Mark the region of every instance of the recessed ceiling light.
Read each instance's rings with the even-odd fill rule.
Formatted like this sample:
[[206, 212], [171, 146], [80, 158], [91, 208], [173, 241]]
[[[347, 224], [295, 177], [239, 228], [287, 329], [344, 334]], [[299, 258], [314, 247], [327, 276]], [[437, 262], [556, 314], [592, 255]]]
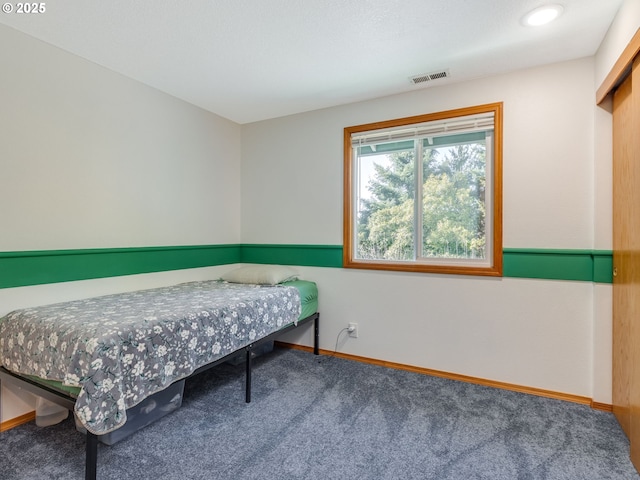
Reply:
[[562, 14], [564, 8], [558, 4], [548, 5], [542, 6], [533, 10], [523, 17], [522, 23], [527, 26], [538, 26], [546, 24], [554, 20]]

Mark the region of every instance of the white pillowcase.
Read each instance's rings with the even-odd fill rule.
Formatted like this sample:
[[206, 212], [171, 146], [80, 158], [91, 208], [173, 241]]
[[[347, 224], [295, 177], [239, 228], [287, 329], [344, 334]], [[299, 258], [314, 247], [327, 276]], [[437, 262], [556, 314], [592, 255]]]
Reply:
[[273, 285], [288, 281], [295, 280], [299, 277], [299, 273], [292, 268], [280, 265], [250, 265], [237, 268], [221, 276], [222, 280], [232, 283], [241, 283], [267, 285]]

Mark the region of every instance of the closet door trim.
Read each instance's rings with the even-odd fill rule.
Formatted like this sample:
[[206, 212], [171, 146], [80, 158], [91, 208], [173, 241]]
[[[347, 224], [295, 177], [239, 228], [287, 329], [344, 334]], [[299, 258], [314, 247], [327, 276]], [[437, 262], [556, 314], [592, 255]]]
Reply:
[[639, 28], [624, 50], [603, 82], [596, 92], [596, 104], [600, 105], [605, 99], [626, 77], [630, 73], [633, 62], [635, 58], [640, 52], [640, 28]]

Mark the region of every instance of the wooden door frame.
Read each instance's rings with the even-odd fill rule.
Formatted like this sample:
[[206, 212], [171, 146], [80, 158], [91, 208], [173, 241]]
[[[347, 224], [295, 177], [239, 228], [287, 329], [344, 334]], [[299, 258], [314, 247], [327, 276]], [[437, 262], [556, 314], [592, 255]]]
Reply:
[[617, 87], [626, 77], [630, 73], [633, 62], [635, 58], [640, 52], [640, 27], [634, 35], [620, 56], [603, 82], [596, 92], [596, 104], [600, 105]]
[[[640, 137], [632, 133], [640, 124], [640, 30], [639, 28], [596, 93], [596, 102], [599, 106], [608, 96], [612, 96], [614, 138], [613, 151], [613, 224], [614, 232], [613, 244], [614, 274], [618, 269], [618, 277], [614, 278], [612, 319], [613, 323], [613, 381], [612, 385], [613, 411], [630, 441], [630, 458], [636, 469], [640, 472], [640, 383], [638, 374], [640, 370], [640, 322], [637, 317], [640, 300], [640, 235], [638, 231], [637, 212], [632, 207], [640, 204]], [[630, 208], [620, 208], [621, 203]], [[616, 132], [620, 135], [616, 141]], [[623, 169], [616, 173], [616, 168]], [[616, 91], [623, 97], [618, 97]]]
[[633, 309], [631, 288], [632, 272], [629, 266], [628, 229], [633, 222], [629, 215], [632, 211], [625, 207], [629, 202], [629, 198], [632, 194], [629, 167], [632, 162], [631, 151], [625, 147], [632, 140], [631, 135], [624, 125], [633, 123], [633, 112], [632, 77], [627, 76], [616, 89], [613, 95], [613, 127], [612, 176], [613, 182], [612, 203], [613, 253], [612, 318], [612, 410], [626, 435], [631, 440], [630, 409], [632, 367], [631, 352], [631, 327], [628, 312]]

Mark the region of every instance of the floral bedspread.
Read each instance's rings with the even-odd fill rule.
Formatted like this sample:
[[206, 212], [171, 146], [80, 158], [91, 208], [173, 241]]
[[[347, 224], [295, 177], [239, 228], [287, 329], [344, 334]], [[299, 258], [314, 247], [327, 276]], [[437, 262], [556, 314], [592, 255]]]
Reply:
[[126, 423], [126, 410], [175, 381], [186, 377], [198, 368], [237, 350], [297, 320], [301, 309], [299, 291], [294, 287], [244, 285], [215, 281], [185, 283], [167, 287], [92, 298], [15, 311], [0, 319], [0, 364], [13, 372], [54, 380], [61, 380], [64, 384], [81, 388], [74, 409], [79, 420], [88, 431], [100, 435], [115, 430]]

